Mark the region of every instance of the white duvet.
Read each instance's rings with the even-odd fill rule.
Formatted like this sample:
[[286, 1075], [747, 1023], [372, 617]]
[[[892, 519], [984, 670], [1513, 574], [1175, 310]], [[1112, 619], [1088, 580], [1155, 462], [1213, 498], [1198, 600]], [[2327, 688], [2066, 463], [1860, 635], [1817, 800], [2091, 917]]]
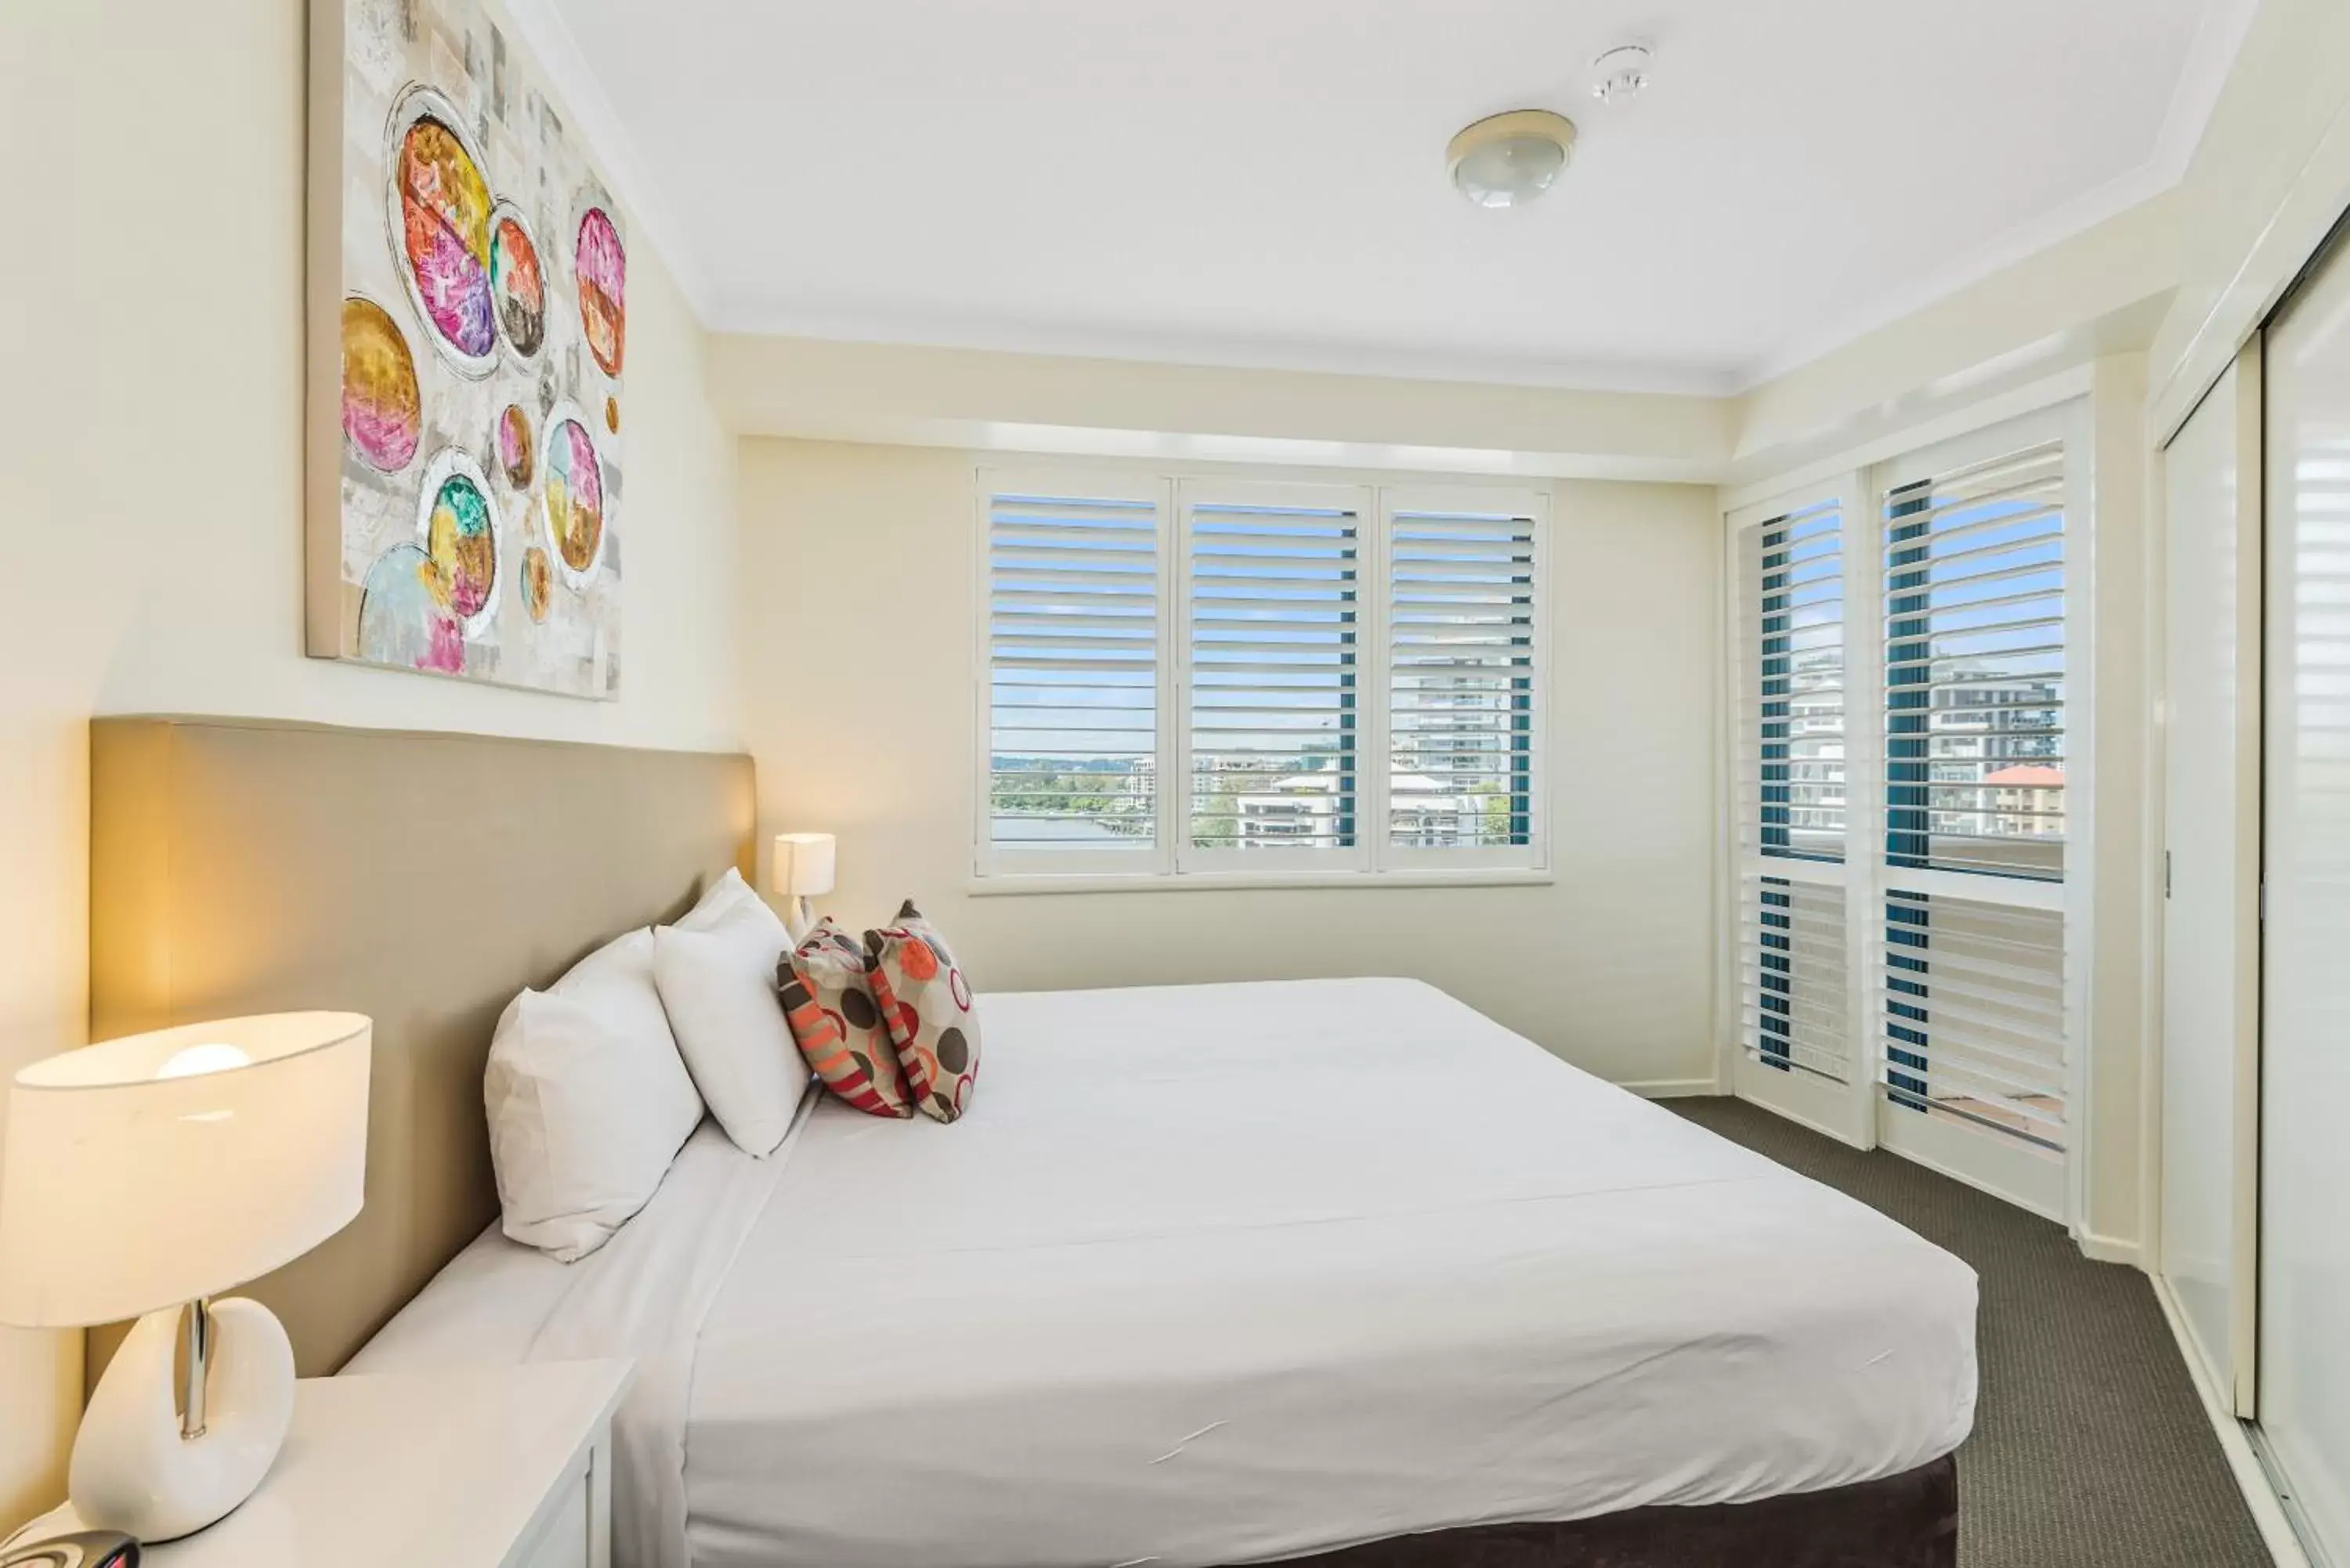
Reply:
[[362, 1355], [366, 1371], [457, 1355], [516, 1359], [631, 1353], [643, 1370], [620, 1422], [615, 1559], [628, 1568], [1024, 1568], [1252, 1563], [1407, 1532], [1812, 1490], [1898, 1473], [1955, 1449], [1973, 1417], [1975, 1280], [1964, 1264], [1873, 1211], [1574, 1069], [1428, 986], [1401, 981], [1346, 981], [986, 996], [983, 1078], [962, 1121], [889, 1123], [821, 1102], [770, 1160], [753, 1163], [703, 1128], [650, 1208], [601, 1252], [570, 1268], [485, 1236]]

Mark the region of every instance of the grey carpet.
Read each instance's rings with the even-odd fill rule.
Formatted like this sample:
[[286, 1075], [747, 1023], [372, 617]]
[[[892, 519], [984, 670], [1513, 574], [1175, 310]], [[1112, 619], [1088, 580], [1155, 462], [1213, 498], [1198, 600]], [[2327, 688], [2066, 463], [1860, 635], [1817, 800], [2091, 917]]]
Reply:
[[2147, 1278], [2132, 1268], [2086, 1262], [2059, 1227], [1887, 1152], [1858, 1152], [1751, 1105], [1727, 1098], [1666, 1102], [1690, 1119], [1870, 1205], [1967, 1262], [1981, 1276], [1979, 1345], [1981, 1375], [1976, 1428], [1960, 1452], [1960, 1568], [2270, 1568], [2271, 1560], [2235, 1485]]

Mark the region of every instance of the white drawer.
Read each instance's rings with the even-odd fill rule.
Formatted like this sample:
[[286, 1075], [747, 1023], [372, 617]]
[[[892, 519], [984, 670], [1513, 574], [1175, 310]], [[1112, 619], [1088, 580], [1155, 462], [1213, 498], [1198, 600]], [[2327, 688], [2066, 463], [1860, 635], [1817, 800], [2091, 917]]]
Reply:
[[533, 1530], [508, 1558], [507, 1568], [590, 1568], [591, 1514], [593, 1503], [590, 1464], [584, 1459], [558, 1486]]

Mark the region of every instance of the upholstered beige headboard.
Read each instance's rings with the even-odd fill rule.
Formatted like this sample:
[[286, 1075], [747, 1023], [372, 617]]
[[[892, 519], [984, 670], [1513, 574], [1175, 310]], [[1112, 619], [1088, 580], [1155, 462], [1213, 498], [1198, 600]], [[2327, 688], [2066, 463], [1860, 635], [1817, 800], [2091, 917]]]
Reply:
[[[495, 1020], [518, 988], [545, 984], [591, 947], [628, 928], [673, 917], [729, 865], [752, 873], [754, 798], [747, 756], [620, 749], [456, 734], [383, 732], [235, 719], [135, 717], [92, 722], [91, 1038], [248, 1012], [315, 1008], [360, 1011], [374, 1020], [366, 1199], [359, 1219], [328, 1243], [250, 1288], [286, 1322], [304, 1376], [334, 1371], [496, 1214], [484, 1126], [480, 1077]], [[88, 1374], [94, 1380], [120, 1334], [94, 1332]]]

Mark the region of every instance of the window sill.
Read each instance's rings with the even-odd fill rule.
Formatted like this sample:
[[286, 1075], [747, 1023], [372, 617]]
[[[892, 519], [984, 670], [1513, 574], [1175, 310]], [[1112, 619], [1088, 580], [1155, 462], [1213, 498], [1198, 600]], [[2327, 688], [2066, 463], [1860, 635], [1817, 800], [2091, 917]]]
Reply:
[[1455, 870], [1410, 869], [1382, 872], [1211, 872], [1177, 875], [1154, 873], [1009, 873], [969, 877], [965, 890], [973, 897], [1068, 894], [1314, 889], [1357, 891], [1392, 888], [1537, 887], [1555, 884], [1555, 874], [1547, 868], [1467, 867]]

